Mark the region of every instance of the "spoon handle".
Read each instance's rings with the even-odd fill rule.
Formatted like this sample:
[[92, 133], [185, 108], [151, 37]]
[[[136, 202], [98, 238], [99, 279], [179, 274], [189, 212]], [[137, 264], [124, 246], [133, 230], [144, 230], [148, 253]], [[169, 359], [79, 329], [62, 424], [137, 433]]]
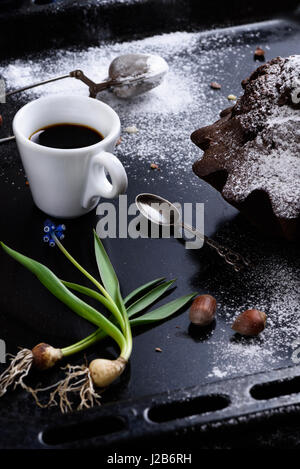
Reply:
[[81, 81], [88, 86], [90, 94], [90, 97], [95, 98], [98, 92], [99, 92], [110, 87], [111, 85], [111, 81], [107, 80], [97, 84], [90, 79], [84, 74], [82, 70], [73, 70], [75, 71], [70, 72], [70, 76], [75, 78]]
[[32, 84], [6, 93], [5, 96], [8, 97], [21, 92], [40, 86], [46, 84], [64, 79], [72, 77], [77, 79], [81, 81], [88, 86], [90, 93], [90, 97], [95, 97], [98, 92], [103, 90], [111, 86], [111, 82], [107, 81], [97, 84], [91, 80], [80, 70], [73, 70], [68, 74], [52, 78]]
[[220, 244], [208, 237], [196, 229], [186, 224], [182, 224], [183, 228], [190, 232], [200, 239], [204, 240], [207, 244], [217, 252], [219, 256], [221, 256], [225, 261], [225, 262], [233, 267], [235, 271], [239, 271], [246, 267], [250, 267], [250, 262], [245, 258], [238, 253], [232, 250], [227, 247]]
[[6, 93], [5, 96], [8, 97], [13, 95], [27, 90], [36, 87], [49, 83], [60, 80], [70, 77], [70, 74], [66, 75], [64, 75], [62, 76], [56, 77], [26, 86], [12, 91]]
[[13, 136], [8, 136], [10, 137], [1, 138], [0, 140], [0, 144], [15, 140], [15, 137]]

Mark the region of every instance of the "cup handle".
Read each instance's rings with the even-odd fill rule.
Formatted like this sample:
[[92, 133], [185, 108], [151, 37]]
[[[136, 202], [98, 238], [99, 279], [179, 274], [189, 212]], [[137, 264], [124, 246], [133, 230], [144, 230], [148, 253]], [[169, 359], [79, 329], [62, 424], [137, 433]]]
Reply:
[[[85, 209], [89, 208], [96, 203], [96, 200], [100, 197], [113, 198], [126, 191], [128, 183], [127, 175], [123, 166], [117, 157], [110, 153], [104, 151], [99, 154], [92, 157], [89, 165], [87, 182], [83, 196], [82, 205]], [[105, 171], [107, 171], [111, 179], [111, 183], [107, 178]]]

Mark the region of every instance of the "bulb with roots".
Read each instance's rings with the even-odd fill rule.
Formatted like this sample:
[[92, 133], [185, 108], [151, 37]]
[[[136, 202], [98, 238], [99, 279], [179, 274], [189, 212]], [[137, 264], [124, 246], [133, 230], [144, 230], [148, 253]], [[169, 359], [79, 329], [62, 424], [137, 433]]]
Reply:
[[[96, 388], [104, 389], [116, 380], [126, 368], [127, 360], [121, 356], [114, 360], [102, 359], [96, 359], [92, 361], [88, 367], [84, 365], [80, 366], [74, 366], [68, 365], [64, 368], [67, 370], [64, 378], [58, 383], [56, 383], [54, 391], [50, 394], [50, 398], [48, 402], [44, 407], [48, 407], [54, 405], [59, 405], [61, 412], [65, 413], [73, 410], [73, 404], [68, 397], [70, 393], [77, 393], [79, 399], [79, 403], [76, 410], [81, 410], [84, 408], [89, 408], [100, 404], [100, 395]], [[35, 394], [33, 393], [38, 405], [40, 405]], [[38, 392], [44, 390], [40, 389]]]
[[52, 347], [51, 345], [44, 343], [40, 343], [31, 350], [27, 349], [22, 349], [12, 358], [9, 366], [0, 376], [0, 397], [4, 395], [9, 387], [12, 386], [14, 390], [18, 385], [29, 392], [30, 388], [24, 382], [32, 367], [33, 367], [39, 370], [45, 370], [52, 367], [63, 358], [62, 350]]
[[[41, 407], [48, 407], [51, 405], [58, 405], [63, 413], [74, 410], [72, 404], [69, 398], [69, 393], [78, 393], [80, 401], [77, 409], [89, 408], [99, 403], [100, 396], [95, 390], [95, 388], [105, 388], [115, 381], [123, 372], [126, 368], [127, 360], [121, 356], [114, 360], [102, 359], [94, 359], [87, 368], [85, 365], [79, 366], [74, 366], [68, 365], [62, 369], [67, 370], [64, 378], [54, 385], [45, 388], [37, 389], [33, 389], [24, 382], [29, 373], [32, 368], [42, 371], [51, 368], [64, 358], [62, 350], [45, 343], [40, 343], [31, 350], [27, 349], [20, 350], [16, 356], [12, 358], [10, 365], [0, 376], [0, 397], [4, 395], [11, 385], [14, 390], [18, 385], [28, 392], [32, 394], [37, 404]], [[49, 400], [46, 404], [42, 404], [38, 398], [38, 394], [49, 390], [52, 389]]]
[[63, 354], [61, 350], [53, 347], [50, 344], [41, 343], [37, 345], [32, 349], [33, 361], [33, 366], [40, 370], [44, 370], [48, 369], [52, 367], [59, 361], [63, 358]]
[[100, 359], [96, 359], [91, 362], [89, 366], [89, 371], [93, 382], [95, 386], [101, 388], [109, 386], [112, 382], [116, 380], [123, 372], [126, 366], [127, 362], [124, 358], [120, 356], [116, 360]]

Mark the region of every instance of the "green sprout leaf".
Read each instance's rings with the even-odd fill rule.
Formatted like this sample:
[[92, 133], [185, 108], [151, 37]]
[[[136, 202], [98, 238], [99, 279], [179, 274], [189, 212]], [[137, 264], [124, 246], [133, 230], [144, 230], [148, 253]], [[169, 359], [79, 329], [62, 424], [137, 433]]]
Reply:
[[[60, 280], [51, 270], [42, 264], [13, 250], [3, 243], [0, 244], [7, 253], [33, 273], [50, 292], [77, 314], [98, 327], [96, 331], [80, 341], [62, 349], [63, 355], [67, 356], [85, 349], [108, 335], [117, 342], [121, 350], [121, 355], [125, 360], [129, 359], [132, 348], [132, 342], [131, 327], [150, 324], [166, 319], [183, 307], [197, 294], [195, 293], [183, 296], [147, 313], [129, 320], [135, 315], [143, 311], [157, 300], [174, 284], [175, 280], [163, 282], [164, 278], [158, 278], [135, 289], [123, 300], [121, 295], [119, 282], [113, 267], [101, 241], [94, 230], [94, 242], [96, 259], [101, 279], [104, 287], [93, 277], [71, 256], [58, 239], [55, 239], [56, 244], [64, 254], [97, 288], [100, 292], [78, 284]], [[98, 311], [75, 295], [70, 290], [86, 295], [102, 303], [112, 314], [108, 319]], [[125, 303], [130, 305], [126, 310]], [[134, 301], [135, 297], [139, 298]]]
[[[130, 327], [136, 327], [142, 325], [153, 324], [168, 318], [174, 314], [183, 307], [198, 294], [193, 292], [192, 294], [183, 296], [177, 299], [172, 301], [157, 309], [143, 315], [137, 318], [130, 320]], [[95, 343], [98, 342], [106, 337], [106, 334], [103, 330], [99, 329], [97, 331], [73, 345], [62, 350], [65, 356], [70, 354], [84, 350]]]
[[124, 316], [126, 313], [126, 309], [121, 295], [119, 281], [114, 269], [106, 252], [102, 243], [95, 230], [94, 231], [94, 236], [95, 254], [98, 268], [101, 279], [104, 285], [106, 290], [112, 298]]
[[124, 300], [125, 305], [126, 305], [131, 302], [132, 299], [137, 296], [145, 292], [150, 289], [150, 288], [155, 286], [165, 280], [165, 278], [163, 277], [161, 277], [147, 283], [139, 287], [134, 290], [129, 294], [128, 294]]
[[76, 283], [64, 281], [65, 280], [61, 280], [61, 281], [66, 287], [70, 289], [78, 292], [90, 297], [103, 303], [103, 298], [107, 301], [104, 297], [103, 295], [92, 289], [82, 285]]
[[116, 340], [120, 347], [124, 347], [124, 338], [121, 332], [115, 325], [99, 312], [70, 292], [66, 287], [51, 270], [42, 264], [26, 256], [25, 256], [10, 248], [1, 242], [1, 245], [8, 254], [32, 272], [47, 289], [57, 298], [69, 307], [69, 308], [80, 316], [101, 328], [109, 335]]
[[[127, 314], [129, 318], [130, 318], [147, 307], [164, 294], [167, 290], [176, 280], [171, 280], [160, 285], [151, 291], [127, 309]], [[87, 287], [74, 283], [63, 281], [61, 282], [69, 288], [99, 301], [103, 304], [103, 296], [97, 292]], [[173, 301], [171, 303], [171, 308], [173, 305]], [[174, 305], [177, 309], [176, 303]], [[112, 320], [112, 317], [109, 318]], [[190, 295], [186, 296], [189, 297]]]
[[97, 234], [94, 229], [94, 242], [95, 254], [98, 268], [101, 279], [106, 290], [115, 302], [117, 305], [119, 298], [119, 282], [117, 276], [103, 245]]
[[130, 320], [131, 327], [149, 324], [165, 319], [169, 317], [188, 303], [197, 293], [191, 293], [193, 294], [186, 295], [172, 301], [156, 309], [137, 318]]
[[174, 284], [175, 280], [170, 280], [172, 281], [164, 282], [163, 284], [159, 285], [139, 299], [134, 303], [127, 309], [128, 317], [131, 317], [136, 314], [143, 310], [149, 306], [158, 299], [167, 291], [170, 286]]
[[101, 241], [94, 229], [94, 240], [95, 254], [98, 267], [99, 273], [106, 290], [111, 297], [115, 303], [121, 314], [124, 320], [124, 327], [121, 328], [123, 332], [126, 340], [126, 349], [123, 356], [126, 360], [130, 357], [132, 349], [132, 335], [130, 326], [125, 305], [121, 295], [120, 287], [118, 279], [113, 267]]

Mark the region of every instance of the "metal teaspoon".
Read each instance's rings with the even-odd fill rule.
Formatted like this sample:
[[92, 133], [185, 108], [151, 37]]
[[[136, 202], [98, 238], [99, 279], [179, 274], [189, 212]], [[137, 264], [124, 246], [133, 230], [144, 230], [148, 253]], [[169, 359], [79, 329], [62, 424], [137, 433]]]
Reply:
[[250, 266], [250, 262], [238, 253], [231, 250], [225, 246], [223, 246], [216, 242], [188, 224], [182, 222], [180, 214], [175, 205], [159, 196], [148, 193], [143, 193], [136, 196], [135, 202], [142, 215], [154, 223], [163, 226], [180, 226], [204, 241], [212, 248], [229, 264], [238, 272], [244, 268]]

